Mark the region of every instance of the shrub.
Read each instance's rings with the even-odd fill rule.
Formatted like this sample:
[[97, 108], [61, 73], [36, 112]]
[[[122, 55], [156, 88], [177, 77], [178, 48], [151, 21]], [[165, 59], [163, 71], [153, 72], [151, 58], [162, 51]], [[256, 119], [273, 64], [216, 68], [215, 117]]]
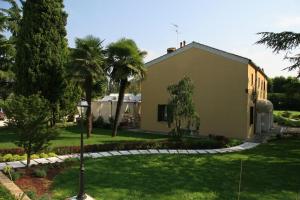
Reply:
[[8, 165], [3, 168], [3, 172], [6, 174], [10, 174], [12, 172], [13, 168], [10, 166]]
[[[225, 147], [226, 143], [224, 142], [229, 140], [227, 139], [217, 140], [213, 138], [202, 139], [201, 140], [197, 139], [196, 140], [190, 139], [174, 140], [152, 141], [137, 141], [117, 143], [98, 144], [90, 145], [86, 145], [83, 151], [88, 152], [108, 151], [115, 150], [122, 150], [145, 149], [163, 149], [168, 148], [173, 149], [171, 148], [178, 149], [193, 149], [214, 148], [218, 148]], [[57, 154], [61, 154], [80, 153], [80, 146], [69, 146], [67, 147], [57, 147], [53, 149]]]
[[11, 154], [7, 154], [3, 156], [3, 160], [6, 162], [14, 161], [13, 160], [13, 155]]
[[49, 156], [45, 153], [41, 153], [40, 155], [39, 153], [39, 158], [48, 158]]
[[242, 141], [237, 139], [229, 139], [229, 141], [226, 145], [226, 147], [231, 147], [239, 145], [243, 142]]
[[39, 168], [34, 170], [34, 174], [36, 177], [43, 178], [47, 176], [47, 172], [45, 168]]
[[40, 158], [39, 155], [35, 154], [32, 154], [31, 157], [31, 159], [36, 159]]
[[105, 122], [102, 116], [100, 116], [94, 121], [93, 122], [93, 127], [99, 128], [110, 129], [111, 127], [111, 123], [109, 122], [110, 123]]
[[11, 174], [11, 179], [14, 181], [19, 180], [17, 179], [21, 178], [22, 174], [19, 172], [15, 172], [14, 170]]
[[19, 155], [13, 155], [12, 159], [13, 161], [17, 161], [22, 160], [21, 158], [23, 157]]
[[52, 157], [56, 157], [58, 155], [52, 152], [51, 152], [47, 154], [49, 155], [47, 156]]
[[4, 155], [5, 154], [10, 154], [8, 153], [12, 154], [16, 154], [21, 155], [25, 153], [24, 150], [25, 149], [19, 148], [2, 148], [4, 149], [0, 149], [0, 154]]

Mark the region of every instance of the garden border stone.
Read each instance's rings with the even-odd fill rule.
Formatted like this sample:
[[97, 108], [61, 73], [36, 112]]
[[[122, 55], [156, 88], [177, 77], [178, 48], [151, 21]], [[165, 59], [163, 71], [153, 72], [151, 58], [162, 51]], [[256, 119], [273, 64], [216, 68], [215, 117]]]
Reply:
[[[258, 143], [246, 142], [242, 144], [237, 146], [227, 148], [213, 149], [160, 149], [138, 150], [131, 150], [109, 151], [101, 152], [85, 153], [83, 157], [98, 158], [102, 157], [121, 156], [135, 155], [156, 154], [211, 154], [219, 154], [235, 152], [251, 149], [260, 144]], [[66, 155], [61, 155], [54, 157], [34, 159], [31, 160], [30, 166], [35, 165], [41, 164], [56, 163], [64, 162], [68, 158], [80, 158], [79, 154], [68, 154]], [[3, 170], [4, 167], [8, 165], [14, 168], [20, 168], [26, 166], [26, 161], [14, 161], [12, 162], [4, 162], [0, 163], [0, 170]]]

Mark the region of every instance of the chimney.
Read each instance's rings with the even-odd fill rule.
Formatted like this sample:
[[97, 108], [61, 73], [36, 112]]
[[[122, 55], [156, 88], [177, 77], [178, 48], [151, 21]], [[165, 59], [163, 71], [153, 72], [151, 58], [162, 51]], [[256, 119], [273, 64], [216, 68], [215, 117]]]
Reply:
[[181, 41], [180, 43], [180, 48], [184, 47], [183, 46], [183, 43]]
[[184, 39], [183, 44], [184, 47], [186, 45], [186, 41]]
[[167, 49], [167, 52], [168, 54], [173, 52], [177, 50], [176, 49], [175, 47], [171, 47]]

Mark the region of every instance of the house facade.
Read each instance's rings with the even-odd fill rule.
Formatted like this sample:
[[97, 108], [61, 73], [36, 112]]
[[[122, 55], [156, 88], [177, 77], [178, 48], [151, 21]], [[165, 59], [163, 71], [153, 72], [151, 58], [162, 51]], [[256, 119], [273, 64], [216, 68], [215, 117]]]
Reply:
[[254, 129], [258, 130], [262, 125], [266, 126], [263, 130], [270, 128], [270, 113], [268, 113], [260, 119], [259, 128], [257, 126], [257, 117], [259, 114], [256, 108], [257, 102], [266, 102], [266, 104], [270, 104], [267, 100], [267, 77], [261, 68], [257, 66], [249, 59], [194, 42], [175, 50], [169, 49], [168, 53], [145, 64], [148, 70], [146, 79], [142, 84], [142, 96], [141, 129], [149, 131], [166, 132], [170, 132], [173, 127], [169, 128], [166, 119], [166, 109], [163, 107], [168, 103], [169, 95], [167, 91], [167, 87], [172, 84], [176, 83], [185, 76], [189, 77], [193, 81], [194, 87], [194, 100], [197, 111], [200, 117], [200, 135], [223, 135], [228, 137], [245, 139], [252, 137], [254, 133]]

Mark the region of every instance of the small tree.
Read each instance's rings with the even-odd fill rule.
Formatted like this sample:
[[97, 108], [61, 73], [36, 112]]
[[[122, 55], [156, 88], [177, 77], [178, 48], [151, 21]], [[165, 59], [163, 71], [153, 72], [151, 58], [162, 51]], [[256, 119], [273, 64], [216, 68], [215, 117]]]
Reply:
[[9, 120], [7, 124], [17, 129], [18, 136], [15, 142], [17, 146], [24, 148], [27, 155], [27, 168], [30, 163], [31, 154], [39, 152], [48, 146], [51, 139], [54, 139], [57, 134], [54, 128], [48, 125], [51, 119], [51, 115], [48, 101], [38, 95], [32, 95], [28, 97], [20, 96], [14, 96], [6, 100], [6, 101], [2, 106]]
[[167, 89], [170, 94], [170, 99], [167, 108], [168, 123], [170, 127], [175, 122], [175, 126], [172, 132], [174, 137], [181, 137], [183, 132], [182, 128], [182, 124], [185, 123], [187, 130], [191, 131], [193, 126], [197, 130], [199, 130], [200, 120], [195, 108], [195, 106], [192, 98], [193, 96], [193, 90], [194, 88], [191, 79], [187, 77], [185, 77], [176, 84], [170, 85]]

